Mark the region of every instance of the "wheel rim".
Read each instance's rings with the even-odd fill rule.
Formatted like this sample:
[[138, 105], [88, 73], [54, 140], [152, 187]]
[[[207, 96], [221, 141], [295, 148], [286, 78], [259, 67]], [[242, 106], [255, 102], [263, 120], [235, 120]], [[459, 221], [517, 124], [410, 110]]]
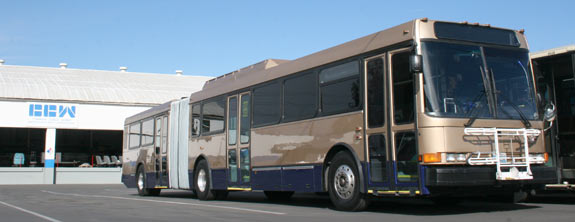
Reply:
[[201, 169], [198, 173], [197, 182], [198, 188], [200, 192], [204, 192], [206, 188], [207, 182], [206, 178], [206, 174], [204, 170], [205, 169]]
[[139, 190], [143, 190], [144, 188], [144, 178], [143, 173], [139, 173], [138, 177], [137, 184]]
[[348, 199], [352, 197], [354, 192], [355, 186], [355, 176], [352, 169], [347, 165], [342, 165], [337, 168], [337, 169], [335, 173], [334, 180], [334, 185], [337, 196], [342, 199]]

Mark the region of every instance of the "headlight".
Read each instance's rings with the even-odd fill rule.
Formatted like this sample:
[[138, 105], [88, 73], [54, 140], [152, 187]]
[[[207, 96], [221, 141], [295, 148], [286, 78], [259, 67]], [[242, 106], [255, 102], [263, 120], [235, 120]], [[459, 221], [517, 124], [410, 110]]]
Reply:
[[456, 155], [454, 154], [446, 154], [446, 161], [449, 162], [455, 162], [456, 160]]
[[446, 158], [446, 162], [450, 163], [457, 162], [465, 162], [467, 159], [467, 155], [464, 153], [447, 153], [445, 154]]
[[439, 152], [437, 153], [426, 153], [419, 157], [419, 161], [422, 161], [423, 163], [430, 164], [463, 164], [467, 163], [468, 155], [471, 155], [467, 153], [447, 153]]
[[530, 159], [530, 163], [542, 164], [548, 161], [548, 154], [546, 153], [530, 153], [529, 155]]
[[464, 162], [468, 159], [467, 158], [466, 154], [457, 154], [456, 157], [456, 161], [460, 162]]

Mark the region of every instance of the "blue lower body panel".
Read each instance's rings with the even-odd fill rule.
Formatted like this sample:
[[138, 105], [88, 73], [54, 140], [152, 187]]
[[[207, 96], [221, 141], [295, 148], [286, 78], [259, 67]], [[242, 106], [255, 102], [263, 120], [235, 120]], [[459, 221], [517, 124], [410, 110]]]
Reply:
[[295, 166], [273, 167], [269, 167], [257, 169], [257, 167], [252, 173], [252, 177], [251, 186], [253, 190], [280, 191], [312, 192], [318, 192], [322, 190], [322, 165], [307, 165], [305, 166]]
[[211, 169], [212, 179], [212, 188], [216, 190], [226, 190], [228, 186], [227, 181], [227, 170], [225, 169], [213, 169], [212, 171]]
[[123, 184], [128, 188], [136, 188], [137, 186], [136, 176], [134, 175], [126, 174], [122, 174], [122, 179], [121, 179]]
[[282, 176], [281, 169], [279, 170], [268, 170], [256, 171], [252, 171], [252, 177], [251, 175], [252, 180], [251, 182], [253, 191], [254, 190], [279, 191], [283, 190], [282, 189]]
[[[322, 165], [308, 165], [304, 166], [272, 167], [256, 169], [251, 172], [250, 182], [246, 184], [230, 184], [228, 180], [229, 176], [228, 169], [211, 169], [212, 189], [219, 190], [225, 190], [230, 186], [250, 187], [253, 190], [278, 191], [312, 192], [319, 192], [323, 191], [322, 179], [323, 171]], [[189, 170], [190, 189], [194, 189], [194, 170]]]
[[282, 169], [282, 184], [283, 190], [289, 191], [308, 192], [314, 192], [314, 170], [313, 166], [308, 169], [289, 169], [291, 168]]

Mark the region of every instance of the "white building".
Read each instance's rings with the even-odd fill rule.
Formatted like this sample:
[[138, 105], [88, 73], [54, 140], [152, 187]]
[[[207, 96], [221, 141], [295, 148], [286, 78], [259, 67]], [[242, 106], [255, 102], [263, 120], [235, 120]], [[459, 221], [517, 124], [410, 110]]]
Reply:
[[97, 160], [101, 158], [105, 163], [108, 158], [112, 161], [122, 153], [122, 131], [125, 118], [170, 100], [188, 96], [193, 92], [200, 90], [205, 82], [211, 78], [202, 76], [186, 76], [179, 74], [159, 74], [127, 72], [125, 68], [120, 71], [105, 71], [74, 69], [67, 68], [65, 64], [60, 64], [60, 68], [17, 66], [5, 65], [0, 59], [0, 184], [120, 183], [120, 167], [103, 167]]

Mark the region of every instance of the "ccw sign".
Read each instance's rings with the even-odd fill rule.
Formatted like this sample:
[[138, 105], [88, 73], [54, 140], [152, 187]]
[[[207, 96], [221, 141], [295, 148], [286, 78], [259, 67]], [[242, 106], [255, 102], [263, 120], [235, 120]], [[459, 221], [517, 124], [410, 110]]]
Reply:
[[28, 122], [29, 124], [41, 126], [60, 127], [73, 127], [77, 126], [77, 122], [79, 106], [78, 104], [68, 104], [46, 103], [28, 103], [28, 111], [27, 109]]
[[75, 118], [76, 116], [76, 105], [65, 105], [43, 104], [29, 104], [29, 116], [32, 117], [45, 117], [64, 118], [68, 117], [71, 118]]

